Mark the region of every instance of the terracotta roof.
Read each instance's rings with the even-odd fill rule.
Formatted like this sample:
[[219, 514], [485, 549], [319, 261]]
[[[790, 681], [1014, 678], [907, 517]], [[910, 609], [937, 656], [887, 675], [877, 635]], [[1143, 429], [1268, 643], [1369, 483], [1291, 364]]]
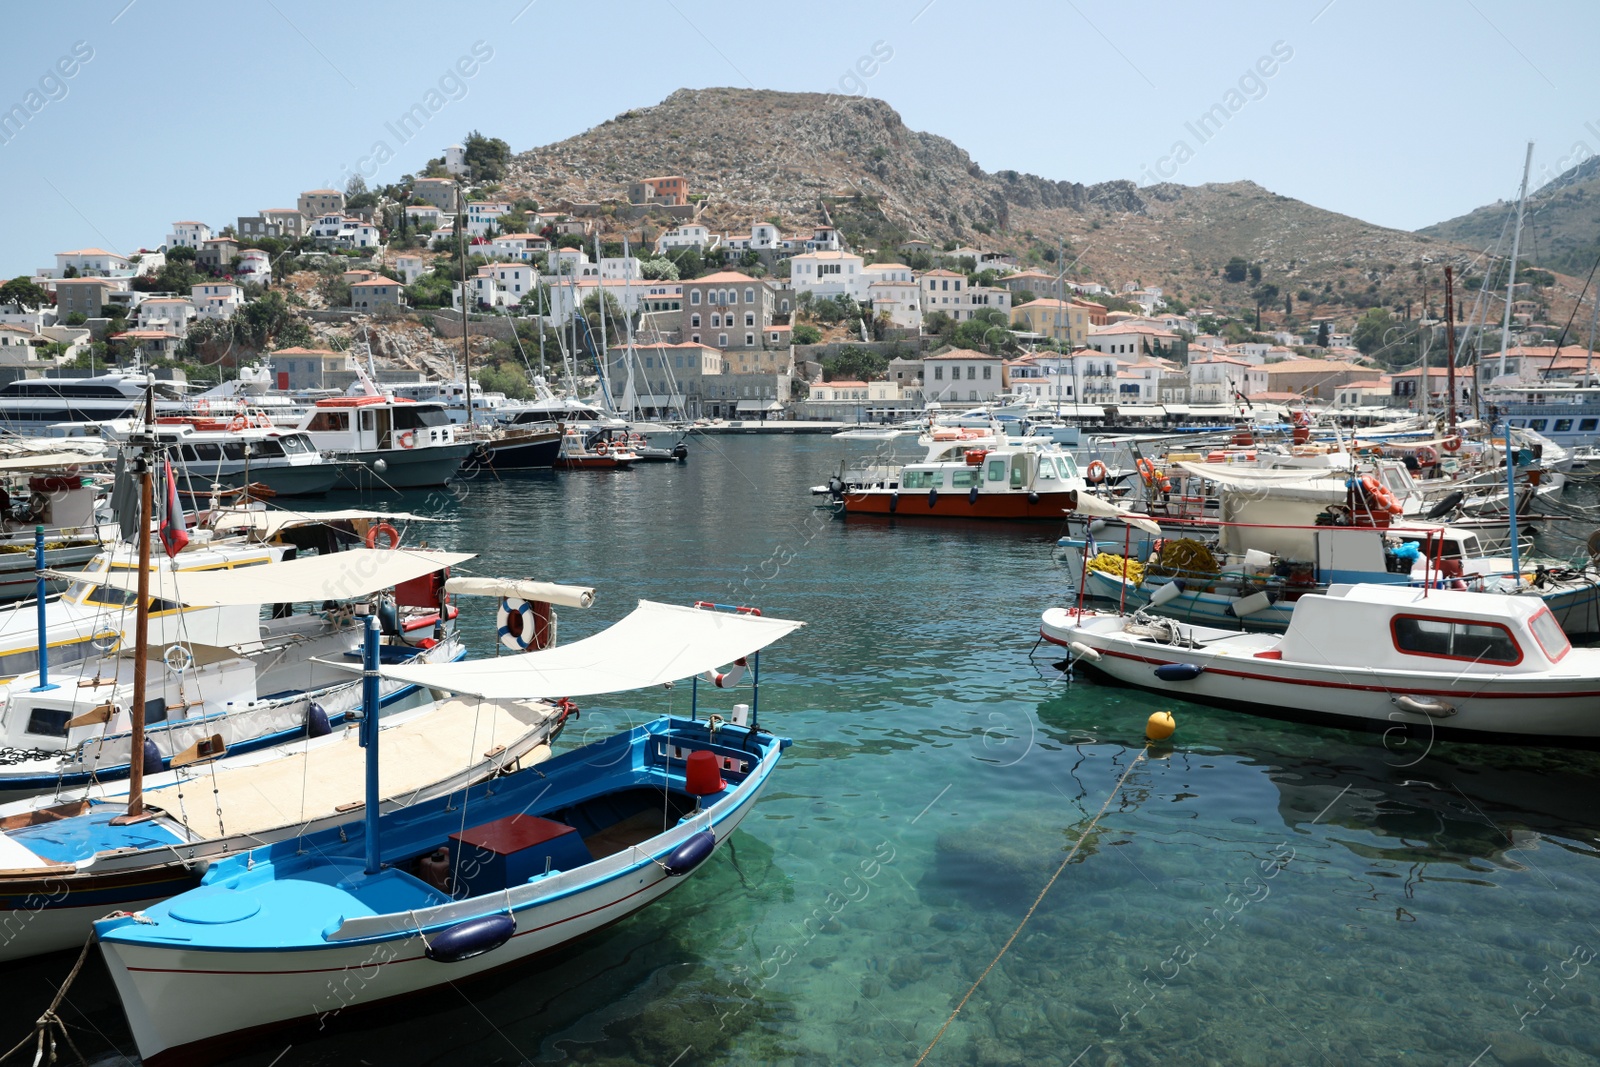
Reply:
[[340, 195], [338, 190], [325, 188], [319, 189], [308, 190], [302, 193], [302, 195]]
[[20, 326], [9, 324], [0, 324], [0, 330], [25, 334], [29, 336], [33, 336], [33, 331]]
[[954, 349], [941, 354], [925, 357], [925, 360], [982, 360], [1003, 361], [1002, 357], [965, 349]]
[[1265, 368], [1270, 373], [1308, 373], [1320, 371], [1327, 372], [1366, 371], [1371, 370], [1345, 361], [1303, 359], [1301, 360], [1288, 360], [1269, 365]]
[[907, 265], [896, 262], [887, 263], [869, 264], [863, 270], [896, 269], [908, 270], [910, 269]]
[[346, 354], [331, 350], [312, 349], [298, 346], [268, 352], [269, 356], [283, 355], [302, 356], [337, 356]]
[[922, 277], [954, 277], [965, 278], [966, 275], [940, 268], [928, 271], [923, 274]]
[[696, 279], [689, 280], [688, 284], [715, 283], [744, 282], [753, 282], [757, 280], [743, 273], [734, 271], [723, 271]]
[[58, 256], [108, 255], [118, 258], [126, 258], [116, 253], [108, 252], [102, 249], [96, 248], [88, 248], [78, 250], [54, 253]]
[[857, 388], [865, 388], [870, 384], [864, 381], [848, 380], [837, 380], [829, 382], [814, 383], [812, 384], [827, 388], [838, 388], [842, 387]]
[[352, 284], [350, 288], [390, 285], [402, 285], [398, 281], [380, 275], [380, 276]]

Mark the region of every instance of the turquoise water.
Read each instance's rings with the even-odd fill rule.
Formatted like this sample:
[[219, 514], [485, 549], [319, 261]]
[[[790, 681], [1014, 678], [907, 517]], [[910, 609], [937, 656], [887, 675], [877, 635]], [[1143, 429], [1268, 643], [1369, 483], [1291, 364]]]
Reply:
[[[264, 1039], [251, 1064], [914, 1064], [1076, 844], [1076, 854], [926, 1061], [930, 1064], [1572, 1064], [1600, 1062], [1600, 930], [1592, 919], [1600, 870], [1595, 754], [1424, 744], [1261, 720], [1059, 674], [1047, 649], [1030, 658], [1040, 612], [1068, 597], [1069, 577], [1050, 560], [1054, 529], [842, 520], [814, 507], [805, 489], [862, 446], [804, 437], [696, 440], [688, 465], [565, 474], [471, 487], [464, 499], [411, 493], [388, 503], [442, 518], [407, 537], [480, 554], [470, 570], [595, 585], [595, 608], [561, 611], [562, 640], [576, 639], [626, 614], [636, 599], [736, 601], [810, 624], [762, 658], [762, 724], [796, 739], [771, 788], [724, 853], [655, 908], [504, 978], [446, 993], [312, 1040]], [[84, 1049], [109, 1064], [132, 1046], [102, 969], [81, 977], [64, 1015]], [[22, 1037], [72, 962], [59, 956], [7, 971], [0, 1045]], [[570, 740], [687, 707], [687, 686], [630, 703], [586, 700]], [[1170, 749], [1142, 757], [1145, 718], [1166, 708], [1179, 724]], [[492, 619], [463, 620], [474, 650], [489, 651]]]

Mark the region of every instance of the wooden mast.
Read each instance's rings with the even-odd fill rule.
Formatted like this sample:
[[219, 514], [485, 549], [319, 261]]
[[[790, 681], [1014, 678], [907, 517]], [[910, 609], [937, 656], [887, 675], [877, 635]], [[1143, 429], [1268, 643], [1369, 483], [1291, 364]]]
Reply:
[[1448, 405], [1448, 431], [1453, 437], [1456, 428], [1455, 341], [1453, 299], [1453, 268], [1447, 264], [1444, 269], [1445, 283], [1445, 308], [1447, 343], [1447, 389], [1449, 394]]
[[149, 592], [151, 551], [151, 527], [153, 516], [154, 409], [153, 382], [147, 383], [144, 432], [138, 437], [140, 452], [136, 465], [140, 489], [137, 596], [135, 622], [135, 651], [129, 761], [129, 796], [127, 813], [114, 821], [121, 823], [138, 821], [149, 817], [143, 806], [142, 795], [144, 768], [146, 690], [148, 669]]

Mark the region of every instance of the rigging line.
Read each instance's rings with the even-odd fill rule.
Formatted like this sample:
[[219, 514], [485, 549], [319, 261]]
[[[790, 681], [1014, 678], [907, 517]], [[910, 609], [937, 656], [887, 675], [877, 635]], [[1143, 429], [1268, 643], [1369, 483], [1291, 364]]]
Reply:
[[1079, 836], [1060, 865], [1042, 889], [1011, 935], [991, 962], [977, 978], [914, 1064], [917, 1067], [925, 1061], [972, 996], [1016, 940], [1051, 888], [1075, 856], [1121, 790], [1134, 769], [1148, 756], [1152, 742], [1147, 741], [1136, 757], [1128, 765], [1086, 828]]
[[1582, 289], [1578, 295], [1568, 319], [1555, 343], [1549, 363], [1546, 368], [1547, 375], [1552, 369], [1583, 300], [1595, 278], [1596, 270], [1600, 268], [1600, 256], [1597, 256]]

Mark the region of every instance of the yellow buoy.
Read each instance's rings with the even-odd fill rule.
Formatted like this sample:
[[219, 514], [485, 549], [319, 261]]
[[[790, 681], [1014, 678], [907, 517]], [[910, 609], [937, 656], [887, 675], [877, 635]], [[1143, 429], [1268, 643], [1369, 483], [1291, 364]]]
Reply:
[[1172, 736], [1176, 728], [1174, 717], [1168, 711], [1159, 711], [1151, 714], [1147, 722], [1146, 735], [1148, 740], [1155, 741], [1164, 741]]

